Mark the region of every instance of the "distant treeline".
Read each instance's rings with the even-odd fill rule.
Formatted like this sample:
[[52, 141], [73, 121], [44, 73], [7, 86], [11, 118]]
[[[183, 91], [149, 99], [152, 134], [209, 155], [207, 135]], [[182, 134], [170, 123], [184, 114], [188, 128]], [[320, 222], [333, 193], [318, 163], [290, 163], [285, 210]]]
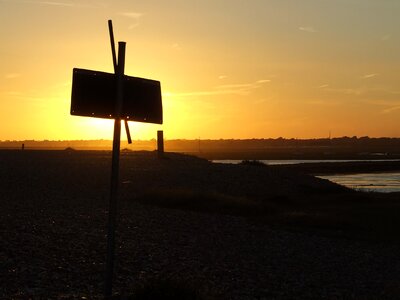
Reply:
[[217, 140], [175, 140], [166, 142], [166, 149], [172, 151], [181, 151], [200, 156], [209, 159], [347, 159], [392, 158], [396, 158], [400, 157], [400, 138], [340, 137], [342, 138], [304, 139], [291, 139], [279, 138], [275, 139]]
[[[338, 146], [359, 147], [400, 147], [400, 138], [393, 138], [383, 137], [379, 138], [361, 137], [345, 137], [333, 138], [299, 139], [290, 138], [290, 139], [285, 138], [251, 139], [220, 139], [216, 140], [206, 139], [201, 139], [191, 140], [183, 139], [165, 140], [165, 148], [171, 150], [188, 150], [223, 149], [241, 149], [245, 150], [256, 149], [262, 149], [270, 147], [334, 147]], [[39, 148], [46, 149], [56, 148], [60, 149], [69, 147], [80, 149], [111, 149], [112, 145], [112, 140], [43, 140], [35, 140], [13, 141], [8, 140], [4, 141], [0, 141], [0, 148], [19, 148], [24, 144], [26, 148]], [[130, 145], [125, 141], [120, 142], [122, 147], [133, 148], [139, 148], [145, 150], [155, 150], [157, 144], [155, 139], [150, 140], [134, 140], [134, 143]]]
[[295, 138], [288, 139], [284, 138], [268, 139], [243, 139], [239, 140], [235, 139], [205, 140], [175, 140], [167, 141], [167, 145], [172, 148], [181, 149], [200, 149], [226, 149], [261, 149], [273, 147], [334, 147], [336, 146], [341, 147], [345, 146], [352, 147], [400, 147], [400, 138], [390, 138], [382, 137], [384, 138], [355, 137], [346, 137], [335, 138], [303, 139], [293, 139]]
[[[400, 138], [390, 138], [350, 137], [333, 138], [307, 139], [288, 139], [284, 138], [268, 139], [245, 139], [193, 140], [177, 139], [164, 141], [166, 151], [180, 152], [184, 152], [200, 156], [211, 159], [221, 159], [225, 158], [242, 159], [297, 158], [356, 158], [361, 155], [368, 156], [400, 156]], [[22, 149], [22, 144], [27, 149], [55, 149], [100, 150], [111, 150], [112, 146], [112, 140], [97, 140], [45, 141], [26, 140], [24, 141], [0, 141], [0, 148], [7, 149]], [[135, 140], [130, 146], [126, 141], [122, 141], [121, 145], [121, 149], [137, 150], [147, 150], [152, 151], [156, 149], [158, 141], [154, 140]]]
[[[56, 141], [46, 140], [39, 141], [33, 140], [24, 140], [22, 141], [0, 141], [0, 148], [7, 149], [21, 149], [23, 144], [25, 150], [32, 149], [48, 149], [61, 150], [65, 149], [88, 150], [112, 150], [112, 140], [60, 140]], [[134, 144], [130, 145], [125, 141], [121, 141], [121, 149], [125, 148], [129, 148], [133, 150], [154, 150], [156, 146], [156, 140], [151, 140], [149, 141], [134, 141]]]

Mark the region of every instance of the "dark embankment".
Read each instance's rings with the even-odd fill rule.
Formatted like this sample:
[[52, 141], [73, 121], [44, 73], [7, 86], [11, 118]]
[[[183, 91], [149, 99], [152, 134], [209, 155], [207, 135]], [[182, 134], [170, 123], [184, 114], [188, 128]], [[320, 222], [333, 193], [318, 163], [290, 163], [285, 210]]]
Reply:
[[305, 163], [289, 165], [279, 165], [271, 166], [271, 168], [275, 168], [283, 170], [287, 170], [299, 172], [307, 174], [317, 175], [338, 174], [349, 174], [362, 173], [385, 172], [400, 172], [400, 161], [381, 161], [377, 160], [375, 161], [344, 162], [311, 163]]
[[[297, 172], [260, 165], [233, 165], [213, 164], [203, 159], [170, 153], [163, 159], [158, 159], [155, 152], [127, 152], [121, 154], [120, 194], [118, 209], [117, 256], [115, 290], [116, 294], [131, 295], [156, 278], [199, 288], [195, 293], [218, 299], [258, 299], [263, 298], [286, 299], [316, 299], [336, 297], [350, 299], [394, 299], [400, 295], [397, 283], [400, 282], [397, 238], [400, 231], [398, 195], [392, 194], [384, 195], [359, 193], [318, 178]], [[69, 299], [102, 298], [105, 251], [105, 228], [108, 204], [111, 152], [70, 151], [0, 151], [0, 298], [65, 298]]]

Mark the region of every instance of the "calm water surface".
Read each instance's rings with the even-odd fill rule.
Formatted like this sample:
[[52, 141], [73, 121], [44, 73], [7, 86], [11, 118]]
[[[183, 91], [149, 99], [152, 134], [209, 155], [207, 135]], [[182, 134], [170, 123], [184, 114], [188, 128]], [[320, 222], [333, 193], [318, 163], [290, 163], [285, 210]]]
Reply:
[[[351, 174], [317, 176], [320, 178], [326, 179], [344, 186], [363, 191], [390, 192], [400, 192], [400, 172], [393, 172], [391, 173], [373, 173]], [[262, 162], [271, 165], [297, 164], [302, 163], [338, 162], [350, 162], [371, 161], [373, 160], [259, 160]], [[215, 163], [223, 163], [238, 164], [243, 160], [214, 160]], [[383, 160], [386, 161], [399, 161], [397, 160]]]
[[[385, 162], [394, 161], [399, 161], [399, 159], [387, 159], [383, 160], [258, 160], [268, 165], [286, 165], [290, 164], [311, 163], [327, 163], [334, 162], [332, 163], [339, 162], [362, 162], [383, 161], [387, 161]], [[217, 163], [237, 164], [243, 161], [244, 160], [212, 160], [212, 162]]]
[[355, 174], [337, 175], [317, 176], [320, 178], [327, 179], [333, 182], [352, 188], [359, 190], [365, 191], [388, 192], [400, 192], [400, 171], [395, 173], [373, 173]]

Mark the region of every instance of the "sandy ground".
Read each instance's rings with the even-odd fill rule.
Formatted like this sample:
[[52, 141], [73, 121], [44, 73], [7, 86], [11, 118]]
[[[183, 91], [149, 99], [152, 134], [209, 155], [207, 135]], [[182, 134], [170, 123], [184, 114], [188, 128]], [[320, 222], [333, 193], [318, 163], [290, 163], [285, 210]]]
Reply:
[[[121, 158], [121, 184], [119, 204], [115, 293], [129, 295], [140, 284], [158, 277], [186, 281], [196, 285], [207, 297], [219, 299], [398, 299], [400, 295], [400, 269], [399, 246], [394, 244], [374, 243], [325, 236], [305, 231], [289, 231], [251, 220], [246, 217], [183, 211], [139, 204], [133, 199], [152, 192], [191, 191], [197, 193], [210, 193], [260, 201], [278, 197], [284, 198], [294, 195], [320, 197], [329, 194], [347, 194], [352, 192], [326, 181], [284, 170], [243, 166], [211, 164], [204, 160], [173, 154], [161, 160], [152, 152], [124, 153]], [[107, 212], [110, 170], [110, 152], [50, 151], [0, 151], [0, 298], [15, 299], [31, 297], [35, 299], [72, 298], [100, 298], [103, 291]]]

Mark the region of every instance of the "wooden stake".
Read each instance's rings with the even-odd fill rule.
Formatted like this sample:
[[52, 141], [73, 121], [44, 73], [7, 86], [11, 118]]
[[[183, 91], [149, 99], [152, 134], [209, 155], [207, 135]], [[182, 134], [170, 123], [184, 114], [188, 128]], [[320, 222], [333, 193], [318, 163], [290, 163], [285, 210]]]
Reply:
[[[114, 73], [117, 74], [117, 60], [116, 55], [114, 38], [113, 29], [112, 20], [108, 20], [108, 25], [109, 29], [110, 39], [112, 54], [113, 61]], [[128, 144], [132, 144], [131, 136], [130, 134], [128, 122], [126, 119], [124, 119], [125, 129], [127, 136]]]
[[108, 233], [107, 238], [107, 256], [106, 263], [105, 286], [105, 297], [111, 297], [112, 295], [113, 274], [114, 268], [115, 246], [115, 236], [117, 221], [117, 205], [118, 191], [119, 169], [120, 147], [121, 123], [121, 111], [123, 103], [123, 81], [125, 62], [125, 54], [126, 42], [118, 42], [118, 62], [116, 75], [117, 77], [117, 101], [115, 111], [114, 133], [113, 142], [112, 162], [111, 181], [111, 186], [109, 208]]
[[158, 157], [161, 158], [163, 157], [164, 153], [164, 143], [163, 132], [164, 131], [161, 130], [157, 131], [157, 143]]

